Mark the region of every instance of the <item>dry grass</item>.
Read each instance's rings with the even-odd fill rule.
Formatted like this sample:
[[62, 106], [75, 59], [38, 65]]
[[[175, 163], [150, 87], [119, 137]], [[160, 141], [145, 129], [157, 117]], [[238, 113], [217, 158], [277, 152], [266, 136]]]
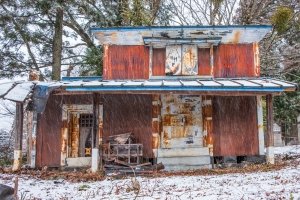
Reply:
[[[218, 175], [236, 173], [246, 173], [265, 172], [279, 170], [285, 167], [290, 166], [296, 166], [300, 164], [300, 159], [298, 157], [290, 156], [282, 156], [276, 158], [276, 165], [264, 164], [249, 164], [244, 166], [223, 168], [207, 169], [195, 170], [178, 172], [174, 172], [154, 171], [150, 173], [141, 173], [140, 176], [144, 176], [156, 178], [159, 177], [182, 176], [192, 176], [199, 175], [203, 176], [214, 175]], [[56, 180], [61, 179], [66, 180], [70, 182], [99, 181], [103, 180], [107, 177], [102, 172], [96, 173], [91, 173], [90, 170], [80, 170], [66, 171], [50, 169], [45, 168], [41, 170], [22, 169], [18, 172], [13, 172], [9, 169], [0, 168], [0, 173], [16, 174], [21, 175], [26, 175], [40, 179], [47, 180]], [[131, 175], [122, 174], [112, 178], [126, 178]]]

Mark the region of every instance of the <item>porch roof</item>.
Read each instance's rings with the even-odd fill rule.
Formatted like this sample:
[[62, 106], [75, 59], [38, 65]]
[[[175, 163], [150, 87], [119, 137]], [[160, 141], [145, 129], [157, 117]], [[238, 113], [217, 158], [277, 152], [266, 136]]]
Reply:
[[216, 79], [186, 79], [182, 78], [174, 80], [175, 79], [137, 80], [104, 80], [100, 77], [63, 77], [62, 81], [56, 82], [21, 81], [0, 83], [0, 98], [6, 99], [17, 102], [23, 102], [30, 97], [34, 92], [34, 97], [44, 98], [49, 96], [50, 92], [54, 90], [68, 92], [66, 93], [81, 92], [125, 93], [176, 92], [187, 92], [191, 93], [196, 92], [225, 93], [250, 93], [248, 94], [257, 93], [267, 94], [272, 93], [280, 93], [286, 91], [295, 91], [297, 87], [297, 84], [280, 80], [268, 78], [242, 78], [226, 79], [222, 78]]
[[29, 99], [33, 99], [34, 104], [34, 108], [38, 113], [43, 112], [49, 96], [54, 90], [56, 94], [82, 94], [98, 92], [99, 93], [108, 93], [112, 94], [116, 93], [123, 94], [133, 93], [140, 94], [163, 93], [181, 93], [196, 94], [236, 96], [249, 95], [261, 95], [272, 94], [277, 95], [285, 91], [295, 91], [297, 87], [297, 84], [280, 80], [268, 78], [242, 78], [226, 79], [222, 78], [216, 79], [191, 79], [179, 77], [177, 80], [164, 78], [166, 79], [146, 80], [104, 80], [100, 77], [64, 77], [62, 81], [56, 82], [21, 81], [2, 83], [0, 83], [0, 98], [6, 99], [17, 102], [23, 102]]
[[63, 80], [60, 84], [61, 88], [69, 92], [118, 92], [145, 92], [149, 91], [156, 92], [171, 92], [175, 91], [204, 92], [229, 92], [266, 93], [278, 93], [286, 91], [295, 91], [297, 86], [296, 84], [280, 80], [268, 78], [244, 78], [226, 79], [222, 78], [216, 79], [176, 79], [140, 80], [115, 80], [87, 79], [75, 79], [63, 78]]

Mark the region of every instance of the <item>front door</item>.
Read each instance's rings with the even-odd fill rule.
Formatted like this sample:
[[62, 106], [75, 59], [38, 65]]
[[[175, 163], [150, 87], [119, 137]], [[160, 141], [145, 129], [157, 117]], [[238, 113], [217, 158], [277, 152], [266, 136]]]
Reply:
[[[93, 126], [95, 118], [93, 112], [93, 105], [81, 105], [69, 104], [63, 106], [63, 121], [66, 121], [66, 125], [63, 127], [62, 136], [62, 142], [63, 146], [61, 154], [61, 165], [64, 166], [75, 166], [73, 167], [89, 166], [91, 162], [91, 151], [95, 142], [96, 137], [93, 137]], [[103, 107], [101, 104], [99, 107], [99, 132], [94, 135], [99, 134], [99, 138], [101, 139], [101, 127], [103, 127]]]

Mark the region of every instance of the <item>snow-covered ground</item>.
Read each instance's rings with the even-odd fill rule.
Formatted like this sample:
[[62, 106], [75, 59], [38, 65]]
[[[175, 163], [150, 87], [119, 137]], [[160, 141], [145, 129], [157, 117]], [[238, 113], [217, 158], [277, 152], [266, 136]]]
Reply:
[[[233, 173], [221, 175], [193, 176], [175, 176], [155, 178], [137, 177], [140, 186], [140, 190], [137, 199], [300, 199], [300, 166], [294, 166], [290, 165], [283, 169], [275, 171], [250, 173]], [[63, 180], [40, 180], [24, 176], [19, 177], [19, 197], [26, 197], [23, 199], [117, 199], [134, 199], [136, 195], [132, 189], [132, 183], [131, 179], [113, 180], [107, 179], [103, 181], [75, 183], [71, 183]], [[300, 146], [290, 146], [288, 147], [278, 147], [274, 150], [276, 154], [296, 154], [300, 155]], [[15, 175], [0, 174], [0, 183], [9, 185], [13, 185], [12, 181]]]

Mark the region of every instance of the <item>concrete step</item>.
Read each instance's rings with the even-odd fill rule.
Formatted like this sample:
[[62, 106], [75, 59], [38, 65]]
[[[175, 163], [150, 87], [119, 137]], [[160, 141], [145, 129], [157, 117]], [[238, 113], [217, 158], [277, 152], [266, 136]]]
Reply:
[[154, 152], [154, 156], [157, 156], [158, 158], [179, 157], [190, 157], [205, 156], [209, 156], [209, 149], [206, 147], [188, 147], [190, 148], [185, 147], [183, 148], [167, 148], [155, 149]]
[[166, 166], [173, 165], [171, 166], [181, 165], [183, 166], [188, 165], [186, 166], [191, 165], [195, 166], [200, 165], [205, 165], [210, 164], [210, 157], [208, 156], [202, 156], [194, 157], [188, 156], [190, 157], [174, 157], [160, 158], [162, 157], [157, 158], [157, 162], [159, 163], [161, 162]]
[[66, 166], [71, 167], [89, 167], [91, 166], [92, 158], [90, 157], [78, 157], [76, 158], [67, 158], [66, 161]]
[[169, 165], [165, 166], [165, 171], [186, 171], [190, 170], [205, 169], [210, 169], [212, 168], [211, 164], [207, 164], [209, 165]]

